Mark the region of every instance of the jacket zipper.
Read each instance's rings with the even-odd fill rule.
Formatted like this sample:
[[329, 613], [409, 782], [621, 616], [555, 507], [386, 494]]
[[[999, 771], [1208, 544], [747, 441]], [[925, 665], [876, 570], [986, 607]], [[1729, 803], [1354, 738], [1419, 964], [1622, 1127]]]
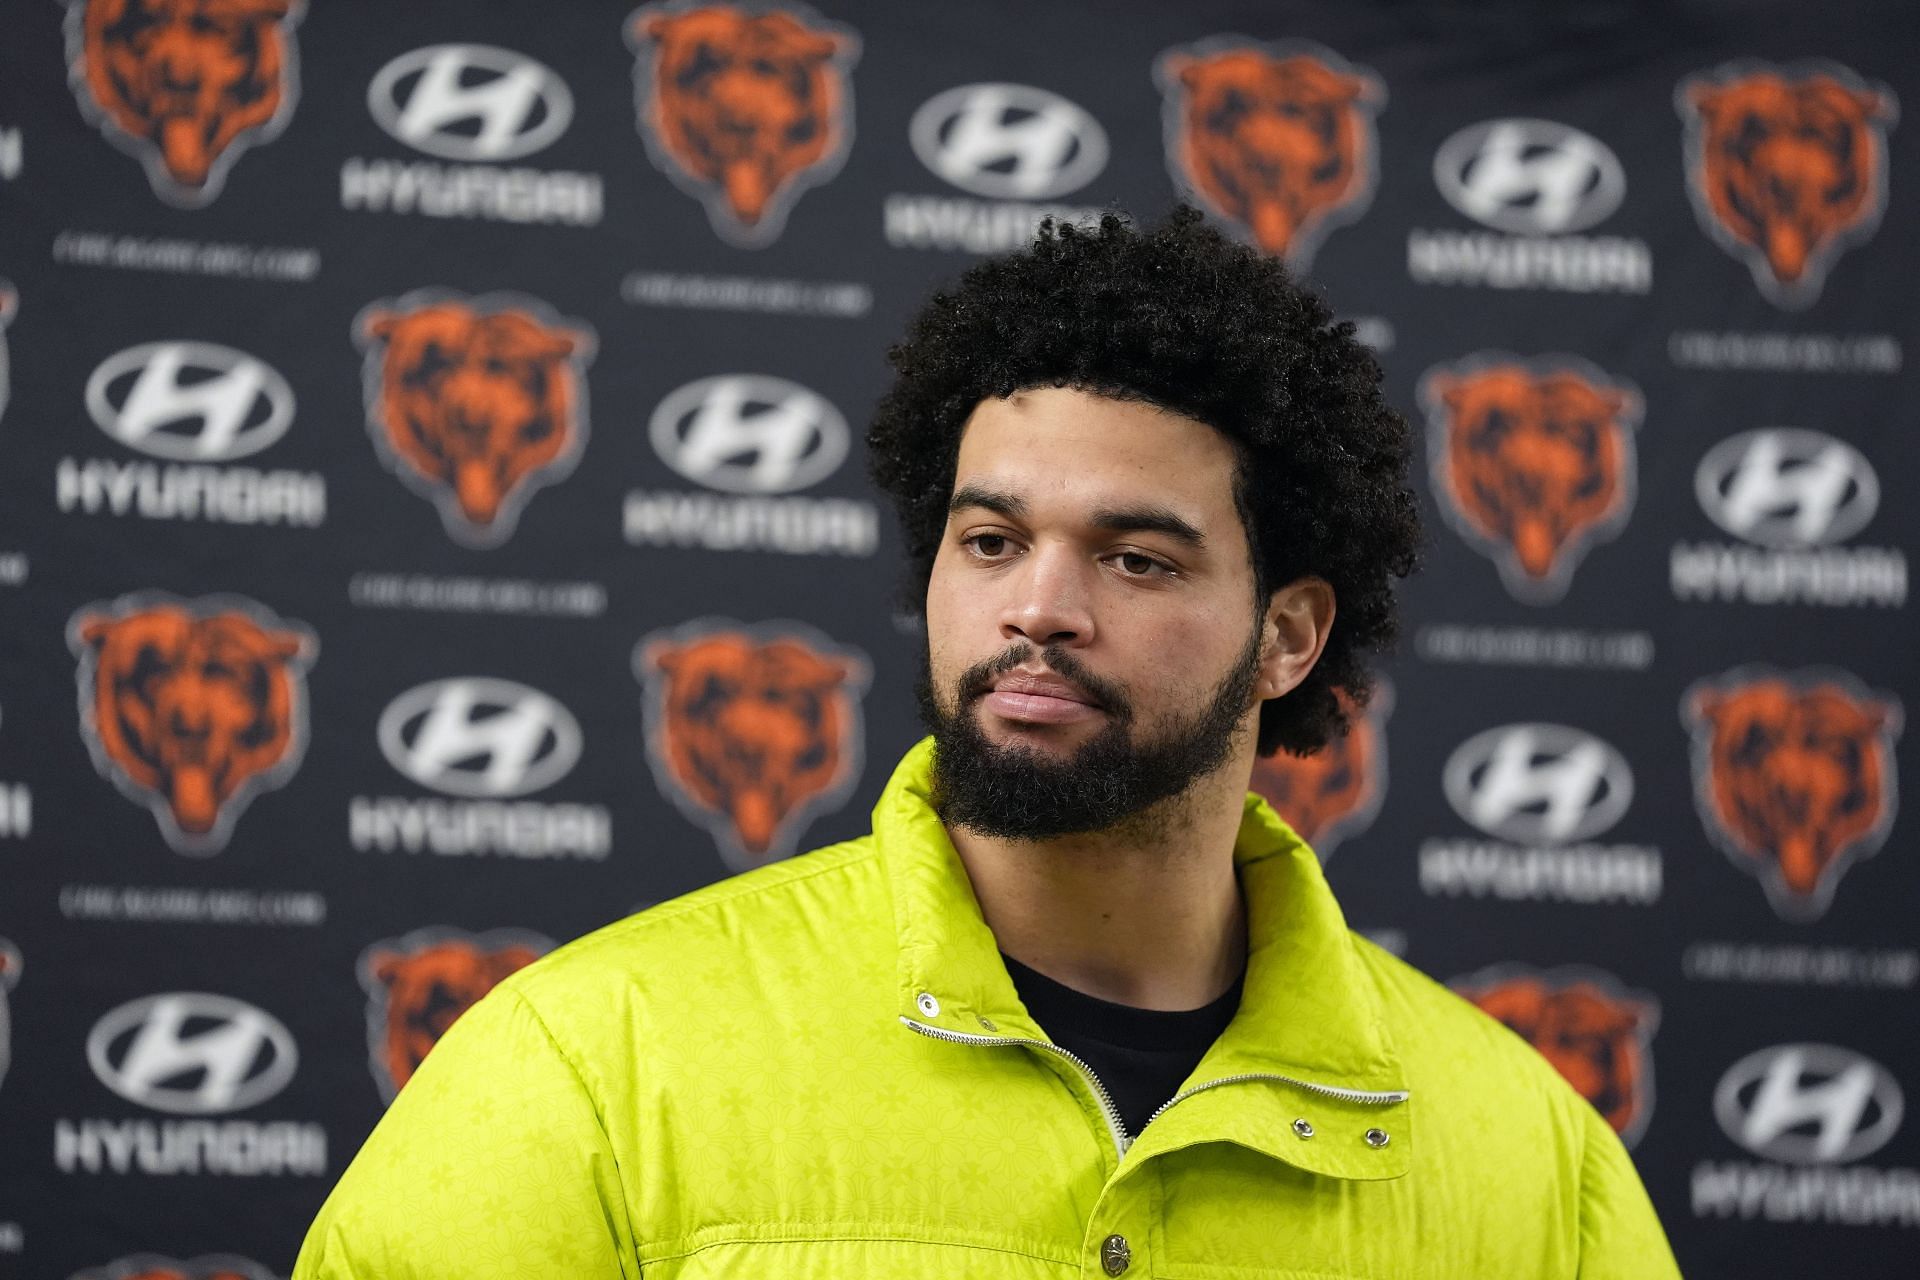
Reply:
[[1148, 1123], [1177, 1103], [1202, 1091], [1226, 1084], [1255, 1080], [1271, 1080], [1283, 1082], [1308, 1091], [1345, 1101], [1371, 1105], [1388, 1105], [1406, 1101], [1409, 1096], [1408, 1091], [1371, 1091], [1357, 1090], [1311, 1082], [1284, 1075], [1267, 1073], [1249, 1073], [1230, 1076], [1204, 1082], [1180, 1092], [1159, 1107], [1149, 1118]]
[[[899, 1020], [911, 1028], [930, 1037], [957, 1043], [984, 1045], [1024, 1045], [1046, 1050], [1071, 1062], [1083, 1075], [1092, 1087], [1103, 1110], [1119, 1156], [1123, 1158], [1134, 1140], [1127, 1133], [1109, 1093], [1088, 1064], [1076, 1055], [1053, 1043], [1036, 1039], [959, 1033], [929, 1026], [902, 1015]], [[1411, 1096], [1406, 1090], [1368, 1091], [1334, 1086], [1274, 1073], [1246, 1073], [1207, 1081], [1179, 1092], [1149, 1115], [1148, 1124], [1175, 1104], [1198, 1093], [1221, 1085], [1256, 1080], [1275, 1080], [1315, 1093], [1345, 1101], [1369, 1105], [1390, 1105], [1405, 1101]]]
[[1133, 1140], [1128, 1134], [1110, 1094], [1088, 1064], [1078, 1056], [1051, 1042], [1036, 1039], [998, 1036], [985, 1036], [954, 1032], [929, 1026], [902, 1015], [900, 1021], [916, 1031], [933, 1038], [957, 1043], [983, 1045], [1023, 1045], [1045, 1050], [1070, 1062], [1085, 1078], [1093, 1089], [1107, 1122], [1119, 1158], [1123, 1159]]

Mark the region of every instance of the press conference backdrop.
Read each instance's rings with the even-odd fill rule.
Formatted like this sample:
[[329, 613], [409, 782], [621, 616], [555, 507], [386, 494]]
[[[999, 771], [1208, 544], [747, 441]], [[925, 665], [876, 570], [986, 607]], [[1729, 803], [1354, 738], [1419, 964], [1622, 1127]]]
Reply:
[[1916, 39], [1900, 5], [1056, 3], [357, 3], [341, 0], [19, 0], [0, 49], [0, 255], [9, 389], [0, 447], [0, 1269], [38, 1277], [284, 1275], [323, 1195], [446, 1024], [495, 982], [562, 941], [723, 876], [859, 833], [894, 760], [918, 734], [909, 696], [923, 638], [898, 603], [898, 538], [863, 474], [862, 428], [888, 378], [881, 353], [932, 284], [1028, 240], [1038, 217], [1160, 212], [1184, 193], [1229, 232], [1305, 270], [1381, 356], [1389, 395], [1414, 422], [1432, 543], [1381, 698], [1325, 753], [1263, 765], [1255, 781], [1316, 844], [1353, 923], [1532, 1039], [1627, 1139], [1690, 1277], [1911, 1276], [1920, 1210], [1918, 857], [1898, 811], [1903, 704], [1914, 682], [1912, 315]]

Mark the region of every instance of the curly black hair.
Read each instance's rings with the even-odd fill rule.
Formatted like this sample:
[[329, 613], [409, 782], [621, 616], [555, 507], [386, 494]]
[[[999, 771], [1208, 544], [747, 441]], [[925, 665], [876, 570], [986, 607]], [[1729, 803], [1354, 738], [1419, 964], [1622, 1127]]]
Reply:
[[1304, 682], [1262, 708], [1257, 751], [1310, 754], [1347, 729], [1347, 716], [1335, 690], [1364, 707], [1373, 686], [1364, 655], [1387, 648], [1397, 633], [1393, 582], [1414, 569], [1421, 540], [1416, 498], [1407, 483], [1411, 444], [1408, 424], [1381, 396], [1381, 369], [1349, 321], [1335, 322], [1326, 304], [1276, 260], [1220, 234], [1191, 206], [1179, 205], [1162, 224], [1142, 232], [1111, 212], [1095, 228], [1044, 222], [1031, 248], [973, 266], [952, 289], [934, 293], [887, 356], [897, 378], [879, 404], [867, 438], [872, 479], [896, 504], [904, 532], [914, 607], [923, 605], [935, 555], [942, 539], [963, 426], [980, 402], [1050, 385], [1152, 405], [1210, 425], [1233, 440], [1239, 459], [1234, 498], [1252, 548], [1257, 609], [1278, 586], [1317, 574], [1333, 587], [1338, 613], [1322, 657]]

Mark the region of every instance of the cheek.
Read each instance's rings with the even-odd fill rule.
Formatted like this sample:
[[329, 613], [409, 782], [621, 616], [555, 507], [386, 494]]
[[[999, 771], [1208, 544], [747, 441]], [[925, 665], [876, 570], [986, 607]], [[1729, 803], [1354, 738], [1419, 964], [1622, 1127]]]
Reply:
[[950, 550], [943, 546], [935, 560], [930, 577], [925, 602], [927, 631], [936, 659], [943, 645], [949, 646], [977, 626], [986, 604], [978, 589], [967, 590], [956, 567], [951, 561]]

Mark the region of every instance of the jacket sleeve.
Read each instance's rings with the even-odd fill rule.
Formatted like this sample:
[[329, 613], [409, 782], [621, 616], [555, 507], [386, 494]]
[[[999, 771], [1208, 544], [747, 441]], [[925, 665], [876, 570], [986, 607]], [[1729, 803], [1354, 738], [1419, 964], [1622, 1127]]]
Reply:
[[443, 1278], [558, 1276], [600, 1280], [640, 1276], [616, 1160], [593, 1100], [579, 1074], [530, 1002], [511, 985], [502, 985], [474, 1005], [450, 1027], [397, 1097], [331, 1193], [305, 1238], [293, 1280], [423, 1280]]
[[1655, 1210], [1622, 1142], [1598, 1111], [1584, 1106], [1587, 1130], [1582, 1159], [1579, 1280], [1680, 1280], [1679, 1269]]

